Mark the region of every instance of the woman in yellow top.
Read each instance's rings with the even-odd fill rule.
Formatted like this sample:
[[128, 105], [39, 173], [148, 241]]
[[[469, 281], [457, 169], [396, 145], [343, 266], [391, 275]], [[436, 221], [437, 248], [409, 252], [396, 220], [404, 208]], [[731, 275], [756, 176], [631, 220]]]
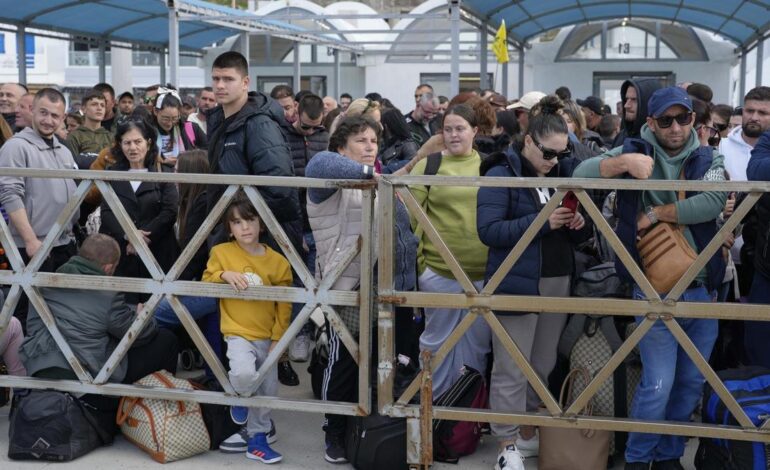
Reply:
[[[483, 283], [488, 249], [479, 239], [476, 227], [476, 212], [477, 188], [457, 186], [414, 186], [410, 189], [425, 210], [431, 222], [476, 288], [481, 289]], [[443, 176], [479, 176], [481, 157], [473, 147], [474, 139], [478, 130], [476, 113], [469, 106], [461, 104], [448, 109], [443, 119], [442, 132], [445, 150], [441, 152], [440, 164], [435, 174]], [[457, 380], [465, 364], [483, 373], [486, 369], [486, 356], [491, 349], [491, 331], [488, 325], [482, 318], [478, 318], [433, 373], [433, 386], [434, 396], [439, 397]], [[419, 290], [425, 292], [463, 293], [464, 289], [456, 279], [434, 245], [421, 229], [416, 228], [420, 243], [418, 250]], [[429, 350], [435, 353], [468, 313], [468, 309], [442, 308], [425, 308], [425, 329], [420, 339], [420, 350]], [[436, 158], [431, 156], [416, 163], [411, 175], [423, 175], [428, 162]]]
[[[224, 298], [220, 300], [221, 329], [227, 343], [227, 355], [230, 367], [229, 377], [236, 392], [243, 395], [276, 396], [278, 380], [276, 368], [271, 368], [261, 385], [256, 388], [257, 371], [265, 361], [269, 353], [285, 332], [290, 322], [291, 304], [287, 302], [261, 301]], [[202, 278], [204, 282], [227, 282], [237, 291], [245, 290], [252, 286], [292, 286], [291, 266], [284, 257], [259, 241], [261, 229], [259, 216], [249, 200], [239, 194], [224, 214], [224, 222], [233, 240], [215, 246], [211, 251], [208, 263]], [[272, 426], [269, 408], [232, 406], [231, 417], [238, 424], [245, 424], [248, 435], [246, 457], [266, 463], [279, 462], [283, 457], [269, 447], [268, 438]], [[231, 436], [228, 441], [239, 436]]]

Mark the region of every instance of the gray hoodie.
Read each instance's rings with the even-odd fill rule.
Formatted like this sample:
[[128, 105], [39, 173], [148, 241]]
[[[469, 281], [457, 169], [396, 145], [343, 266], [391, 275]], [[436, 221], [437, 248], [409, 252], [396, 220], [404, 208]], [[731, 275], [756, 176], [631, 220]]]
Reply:
[[[52, 228], [57, 218], [77, 188], [73, 179], [28, 178], [5, 176], [0, 176], [0, 203], [9, 214], [21, 208], [26, 209], [29, 222], [38, 238], [42, 240]], [[33, 128], [26, 128], [9, 139], [0, 149], [0, 167], [71, 170], [76, 168], [71, 152], [54, 135], [52, 148]], [[67, 244], [73, 239], [70, 222], [53, 246], [59, 246]], [[14, 240], [20, 248], [26, 245], [12, 223], [10, 229]], [[71, 220], [72, 223], [78, 219], [80, 210], [76, 210]]]

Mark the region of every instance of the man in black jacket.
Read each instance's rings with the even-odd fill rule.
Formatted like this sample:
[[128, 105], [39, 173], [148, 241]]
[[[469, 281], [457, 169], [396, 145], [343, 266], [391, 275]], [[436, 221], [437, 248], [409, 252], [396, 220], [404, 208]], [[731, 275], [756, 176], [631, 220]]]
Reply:
[[[304, 95], [299, 101], [297, 109], [298, 119], [290, 125], [285, 127], [285, 136], [290, 148], [295, 175], [305, 177], [305, 168], [316, 153], [327, 150], [329, 141], [329, 133], [321, 124], [324, 118], [324, 101], [318, 96], [312, 93]], [[306, 192], [303, 187], [299, 192], [299, 200], [302, 211], [304, 244], [308, 252], [304, 262], [313, 273], [315, 265], [315, 244], [307, 217], [306, 206]], [[309, 360], [310, 350], [310, 335], [313, 323], [308, 322], [292, 344], [289, 353], [289, 359], [303, 363]], [[298, 314], [302, 305], [293, 303], [292, 319]]]
[[[244, 56], [237, 52], [230, 51], [217, 56], [212, 67], [212, 86], [218, 106], [207, 112], [207, 121], [209, 141], [208, 152], [211, 174], [283, 176], [294, 176], [290, 151], [281, 129], [285, 122], [283, 111], [277, 102], [262, 93], [249, 91], [248, 64]], [[301, 215], [297, 189], [288, 187], [258, 186], [259, 191], [294, 245], [302, 255], [302, 236]], [[284, 385], [299, 385], [299, 379], [287, 360], [278, 365], [279, 378]], [[226, 189], [223, 185], [211, 185], [207, 190], [207, 205], [209, 213]], [[210, 245], [227, 240], [220, 225], [212, 234]], [[277, 251], [281, 249], [271, 243]]]
[[621, 124], [621, 130], [615, 138], [612, 147], [621, 146], [626, 138], [640, 138], [641, 127], [646, 123], [647, 115], [647, 104], [650, 98], [655, 91], [662, 87], [659, 79], [651, 78], [645, 78], [647, 79], [627, 80], [621, 85], [621, 96], [623, 107], [623, 120]]

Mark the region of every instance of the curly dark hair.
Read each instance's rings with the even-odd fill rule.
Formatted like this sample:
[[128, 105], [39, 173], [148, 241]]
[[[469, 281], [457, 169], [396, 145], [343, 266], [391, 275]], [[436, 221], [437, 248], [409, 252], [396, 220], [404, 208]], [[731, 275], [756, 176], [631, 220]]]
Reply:
[[345, 117], [339, 124], [329, 140], [329, 150], [333, 152], [337, 152], [346, 145], [349, 137], [365, 131], [371, 128], [375, 133], [379, 142], [381, 136], [380, 125], [368, 117], [359, 116], [357, 117]]

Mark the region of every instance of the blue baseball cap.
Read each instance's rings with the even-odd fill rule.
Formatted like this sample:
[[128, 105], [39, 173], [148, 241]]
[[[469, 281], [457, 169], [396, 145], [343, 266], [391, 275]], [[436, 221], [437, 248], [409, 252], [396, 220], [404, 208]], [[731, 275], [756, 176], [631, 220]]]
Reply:
[[684, 89], [674, 86], [658, 89], [653, 93], [648, 102], [648, 113], [650, 117], [659, 117], [669, 108], [676, 105], [681, 105], [691, 112], [693, 109], [692, 102], [688, 94]]

